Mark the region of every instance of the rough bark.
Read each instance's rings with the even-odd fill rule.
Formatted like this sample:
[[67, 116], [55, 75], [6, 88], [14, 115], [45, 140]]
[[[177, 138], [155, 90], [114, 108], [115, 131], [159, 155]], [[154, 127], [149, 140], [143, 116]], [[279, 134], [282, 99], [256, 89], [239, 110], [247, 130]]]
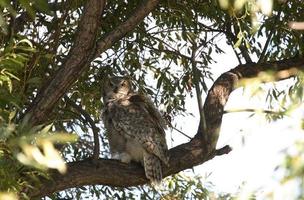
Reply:
[[[290, 59], [269, 63], [241, 65], [221, 75], [215, 82], [209, 92], [206, 100], [204, 106], [205, 117], [207, 122], [207, 129], [204, 134], [200, 126], [195, 137], [189, 142], [170, 149], [169, 153], [170, 159], [170, 168], [164, 167], [164, 176], [168, 176], [203, 163], [217, 155], [228, 153], [231, 149], [227, 146], [217, 151], [214, 150], [217, 142], [222, 121], [222, 117], [224, 112], [224, 107], [228, 99], [231, 92], [236, 88], [236, 84], [243, 78], [248, 78], [257, 77], [260, 72], [273, 71], [274, 80], [282, 80], [297, 75], [299, 70], [304, 71], [304, 59], [296, 58], [298, 59]], [[72, 187], [85, 185], [98, 184], [114, 186], [125, 187], [143, 184], [149, 182], [145, 177], [143, 169], [139, 165], [133, 164], [127, 165], [114, 160], [100, 159], [94, 165], [91, 160], [84, 160], [84, 161], [68, 163], [68, 172], [64, 175], [58, 174], [58, 172], [52, 172], [53, 181], [44, 181], [43, 187], [31, 194], [33, 197], [44, 196], [52, 193], [58, 191]], [[202, 136], [207, 139], [202, 140]], [[201, 147], [206, 145], [206, 149]]]
[[45, 85], [39, 92], [33, 103], [31, 105], [27, 112], [28, 122], [33, 125], [39, 124], [46, 121], [49, 113], [57, 102], [64, 94], [69, 87], [76, 81], [80, 74], [84, 71], [85, 67], [89, 65], [93, 57], [93, 53], [95, 52], [95, 43], [97, 34], [99, 27], [99, 21], [105, 4], [105, 0], [91, 0], [86, 3], [83, 15], [79, 23], [78, 30], [75, 40], [75, 44], [71, 49], [68, 56], [66, 61], [60, 68], [50, 82]]

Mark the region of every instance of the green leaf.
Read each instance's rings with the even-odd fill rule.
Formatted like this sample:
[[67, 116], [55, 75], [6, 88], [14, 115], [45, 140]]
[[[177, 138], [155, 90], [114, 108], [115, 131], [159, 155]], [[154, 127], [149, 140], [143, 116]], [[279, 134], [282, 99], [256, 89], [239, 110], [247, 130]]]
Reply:
[[157, 86], [155, 87], [160, 88], [161, 85], [163, 80], [163, 76], [160, 76], [160, 77], [157, 82]]
[[15, 44], [18, 46], [23, 43], [24, 43], [33, 48], [33, 46], [31, 42], [32, 41], [30, 41], [27, 39], [23, 39], [19, 41]]
[[20, 79], [11, 73], [7, 71], [4, 72], [4, 73], [9, 76], [9, 77], [17, 80], [20, 81]]
[[33, 19], [34, 19], [36, 14], [35, 11], [31, 5], [32, 2], [27, 0], [19, 0], [20, 4], [27, 12], [31, 17]]
[[240, 39], [239, 37], [236, 43], [235, 43], [233, 47], [235, 48], [239, 48], [240, 44], [241, 45], [243, 38], [244, 37], [240, 37]]
[[161, 51], [165, 50], [164, 49], [163, 43], [161, 42], [159, 42], [158, 49]]
[[246, 47], [248, 50], [252, 48], [251, 47], [250, 43], [246, 40], [245, 41]]
[[9, 122], [11, 122], [16, 115], [17, 111], [16, 113], [16, 110], [15, 110], [9, 113]]
[[12, 16], [13, 14], [14, 18], [17, 14], [16, 12], [10, 3], [10, 1], [6, 0], [0, 0], [0, 6], [3, 8], [7, 9]]
[[40, 131], [40, 134], [44, 135], [48, 133], [53, 125], [54, 124], [50, 124], [46, 126]]
[[47, 14], [51, 14], [48, 2], [47, 0], [35, 0], [33, 5], [34, 5], [35, 8], [39, 11]]
[[40, 135], [37, 140], [39, 141], [41, 139], [45, 140], [46, 139], [51, 142], [54, 143], [61, 143], [72, 142], [76, 142], [78, 138], [79, 137], [75, 134], [66, 133], [60, 132], [53, 132], [55, 133], [47, 134]]

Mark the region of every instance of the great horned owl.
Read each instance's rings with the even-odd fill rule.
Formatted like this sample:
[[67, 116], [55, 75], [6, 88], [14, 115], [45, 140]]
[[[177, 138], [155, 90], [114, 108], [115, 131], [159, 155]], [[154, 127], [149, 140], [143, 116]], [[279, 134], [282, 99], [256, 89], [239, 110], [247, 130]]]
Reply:
[[162, 171], [161, 164], [162, 162], [168, 166], [168, 158], [167, 154], [168, 150], [165, 137], [165, 131], [166, 125], [159, 112], [153, 104], [151, 100], [144, 95], [134, 92], [132, 88], [130, 80], [125, 77], [113, 77], [106, 80], [103, 87], [103, 96], [104, 108], [102, 117], [107, 131], [112, 158], [120, 160], [121, 162], [128, 163], [132, 160], [141, 163], [145, 170], [146, 177], [153, 183], [159, 183], [162, 178]]

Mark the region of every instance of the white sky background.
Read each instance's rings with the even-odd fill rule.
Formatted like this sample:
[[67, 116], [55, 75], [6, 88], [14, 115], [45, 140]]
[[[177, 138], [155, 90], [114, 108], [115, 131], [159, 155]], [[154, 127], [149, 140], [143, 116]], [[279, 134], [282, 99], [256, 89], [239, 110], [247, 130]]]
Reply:
[[[239, 113], [229, 113], [224, 115], [220, 136], [218, 143], [218, 148], [228, 144], [234, 149], [230, 154], [217, 157], [195, 168], [195, 173], [204, 176], [211, 173], [211, 175], [206, 179], [214, 184], [214, 189], [219, 192], [235, 193], [239, 191], [239, 187], [246, 183], [242, 190], [247, 190], [252, 192], [259, 189], [258, 193], [258, 199], [265, 199], [268, 193], [274, 191], [274, 199], [293, 199], [297, 188], [292, 185], [281, 187], [279, 183], [280, 172], [275, 172], [275, 168], [283, 162], [284, 157], [283, 150], [293, 145], [296, 140], [300, 139], [304, 139], [303, 132], [299, 126], [299, 121], [303, 114], [299, 109], [294, 115], [275, 122], [267, 122], [264, 114], [257, 114], [250, 118], [251, 113], [237, 112]], [[259, 97], [250, 97], [250, 93], [245, 92], [241, 87], [233, 92], [230, 96], [227, 104], [224, 110], [243, 109], [267, 109], [265, 101], [266, 94]], [[195, 116], [179, 117], [175, 119], [178, 128], [191, 137], [196, 133], [199, 121], [199, 116], [196, 98], [189, 98], [186, 102], [186, 110]], [[219, 56], [217, 63], [210, 66], [215, 80], [221, 74], [238, 65], [235, 55], [231, 47], [224, 48], [226, 53]], [[173, 132], [174, 143], [170, 141], [170, 134], [168, 134], [168, 142], [169, 148], [188, 141], [188, 139], [178, 133]], [[291, 81], [282, 81], [278, 86], [290, 85]], [[207, 85], [210, 89], [211, 83]], [[221, 42], [225, 45], [223, 39]], [[267, 85], [271, 87], [271, 83]]]

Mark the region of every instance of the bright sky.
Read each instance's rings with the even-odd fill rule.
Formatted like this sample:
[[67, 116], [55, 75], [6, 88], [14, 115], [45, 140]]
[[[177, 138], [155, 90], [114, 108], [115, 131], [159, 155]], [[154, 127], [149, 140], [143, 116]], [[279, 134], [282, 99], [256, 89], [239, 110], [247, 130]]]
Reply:
[[[287, 185], [283, 187], [278, 183], [280, 172], [275, 172], [275, 168], [283, 162], [284, 156], [281, 151], [293, 145], [296, 140], [300, 139], [304, 139], [303, 132], [299, 126], [299, 121], [303, 113], [299, 110], [290, 117], [274, 122], [266, 122], [265, 118], [263, 114], [258, 114], [252, 117], [248, 117], [253, 113], [230, 113], [224, 115], [218, 146], [221, 147], [228, 144], [234, 149], [227, 155], [217, 157], [195, 168], [195, 172], [203, 176], [212, 173], [207, 180], [212, 182], [216, 191], [220, 192], [235, 193], [239, 191], [239, 187], [246, 183], [243, 189], [243, 192], [261, 189], [258, 193], [258, 199], [265, 199], [268, 193], [274, 191], [274, 199], [279, 200], [291, 199], [296, 193], [296, 188], [292, 185]], [[242, 109], [252, 108], [257, 109], [266, 109], [265, 100], [266, 94], [259, 97], [249, 97], [251, 96], [241, 88], [236, 90], [231, 94], [225, 110]], [[196, 100], [196, 98], [189, 98], [186, 102], [187, 111], [191, 112], [195, 116], [181, 117], [175, 119], [178, 123], [178, 128], [191, 136], [195, 135], [198, 125], [199, 115]], [[221, 55], [217, 63], [211, 66], [215, 79], [222, 73], [238, 65], [237, 61], [234, 54], [231, 49], [226, 48], [226, 54]], [[177, 137], [177, 133], [173, 133], [175, 137], [173, 143], [168, 140], [169, 146], [184, 143], [188, 140], [182, 136]], [[281, 88], [291, 83], [291, 81], [284, 81], [280, 83]]]

